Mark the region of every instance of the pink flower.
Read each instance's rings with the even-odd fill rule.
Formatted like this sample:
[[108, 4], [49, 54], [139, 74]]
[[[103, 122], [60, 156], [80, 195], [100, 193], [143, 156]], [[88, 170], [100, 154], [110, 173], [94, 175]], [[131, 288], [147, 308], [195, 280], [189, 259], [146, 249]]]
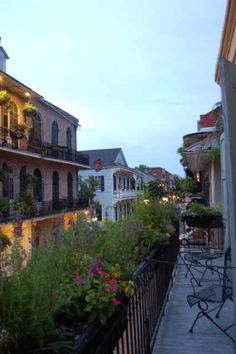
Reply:
[[108, 273], [103, 271], [99, 269], [98, 270], [98, 274], [102, 276], [103, 277], [108, 278], [109, 276], [109, 274]]
[[114, 305], [120, 305], [121, 304], [120, 300], [119, 300], [115, 298], [113, 298], [112, 301]]
[[78, 285], [82, 284], [83, 281], [82, 276], [78, 275], [80, 274], [74, 273], [73, 276], [75, 280]]
[[108, 280], [107, 283], [110, 284], [117, 284], [117, 280], [115, 279], [110, 279], [112, 280]]
[[109, 289], [110, 291], [115, 292], [117, 291], [117, 286], [110, 286]]

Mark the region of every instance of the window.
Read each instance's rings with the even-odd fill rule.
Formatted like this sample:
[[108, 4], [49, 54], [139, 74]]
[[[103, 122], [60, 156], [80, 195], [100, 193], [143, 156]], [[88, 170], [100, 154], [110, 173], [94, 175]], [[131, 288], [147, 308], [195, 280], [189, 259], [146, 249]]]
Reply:
[[37, 113], [33, 120], [33, 125], [31, 130], [30, 128], [29, 134], [29, 138], [31, 143], [35, 146], [41, 146], [41, 117], [39, 113]]
[[130, 180], [131, 179], [127, 178], [127, 190], [131, 189], [130, 188]]
[[57, 171], [54, 171], [52, 177], [52, 195], [53, 207], [54, 209], [58, 209], [59, 207], [59, 176]]
[[66, 133], [66, 145], [68, 149], [72, 149], [72, 136], [71, 129], [72, 128], [68, 127]]
[[104, 191], [104, 176], [96, 176], [95, 179], [96, 177], [97, 185], [96, 190], [99, 191]]
[[113, 190], [116, 191], [117, 189], [117, 178], [114, 174], [113, 176]]
[[10, 127], [11, 129], [15, 127], [14, 126], [18, 123], [18, 111], [17, 106], [14, 102], [10, 102], [9, 114], [10, 116]]
[[40, 170], [39, 169], [35, 169], [33, 174], [36, 179], [36, 182], [34, 186], [33, 187], [33, 195], [35, 199], [39, 201], [39, 202], [43, 200], [42, 185], [42, 175]]
[[135, 190], [136, 189], [136, 185], [135, 180], [133, 177], [131, 180], [131, 190]]
[[55, 120], [52, 124], [51, 137], [51, 141], [52, 145], [57, 146], [58, 146], [58, 133], [59, 131], [58, 124]]
[[21, 196], [25, 194], [26, 192], [25, 175], [26, 177], [26, 168], [27, 167], [23, 166], [20, 171], [20, 194]]

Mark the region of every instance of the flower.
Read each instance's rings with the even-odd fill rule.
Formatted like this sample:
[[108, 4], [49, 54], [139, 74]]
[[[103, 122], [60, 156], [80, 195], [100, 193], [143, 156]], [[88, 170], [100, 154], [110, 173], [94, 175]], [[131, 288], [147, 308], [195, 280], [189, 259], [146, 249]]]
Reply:
[[121, 305], [121, 301], [115, 298], [113, 298], [112, 301], [113, 304], [116, 305]]
[[74, 272], [73, 277], [78, 285], [82, 284], [83, 280], [82, 276], [78, 275], [80, 274], [75, 273]]
[[120, 278], [121, 275], [120, 272], [116, 272], [113, 274], [114, 278]]
[[112, 280], [108, 280], [107, 283], [110, 284], [117, 284], [117, 280], [115, 279], [110, 279]]
[[110, 277], [108, 276], [110, 275], [106, 272], [102, 271], [103, 270], [98, 269], [97, 273], [103, 277], [106, 278]]
[[108, 290], [114, 292], [118, 291], [117, 290], [117, 286], [110, 286]]

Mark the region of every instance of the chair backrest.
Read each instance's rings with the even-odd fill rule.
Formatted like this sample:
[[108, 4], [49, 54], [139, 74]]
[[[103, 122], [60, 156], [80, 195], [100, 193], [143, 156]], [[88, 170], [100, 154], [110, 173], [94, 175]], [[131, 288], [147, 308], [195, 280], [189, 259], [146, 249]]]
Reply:
[[232, 268], [231, 253], [231, 249], [229, 248], [227, 248], [224, 258], [224, 268], [223, 287], [223, 295], [224, 299], [225, 299], [232, 296]]

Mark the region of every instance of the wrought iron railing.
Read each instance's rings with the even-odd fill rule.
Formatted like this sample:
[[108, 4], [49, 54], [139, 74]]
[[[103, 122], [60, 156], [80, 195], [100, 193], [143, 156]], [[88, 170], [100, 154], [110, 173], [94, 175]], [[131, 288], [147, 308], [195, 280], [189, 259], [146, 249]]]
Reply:
[[[56, 213], [73, 211], [86, 208], [87, 204], [80, 202], [80, 200], [78, 199], [65, 198], [61, 199], [54, 199], [56, 200], [38, 202], [37, 209], [38, 210], [33, 210], [26, 215], [22, 215], [22, 217], [26, 219], [34, 217], [45, 216]], [[10, 207], [8, 211], [1, 214], [0, 215], [0, 222], [10, 221], [16, 217], [17, 213]]]
[[[141, 265], [134, 276], [137, 286], [134, 296], [125, 304], [121, 305], [113, 315], [106, 325], [101, 325], [95, 321], [76, 341], [73, 353], [82, 354], [149, 354], [153, 345], [153, 339], [160, 322], [163, 313], [166, 300], [167, 300], [169, 287], [171, 282], [174, 265], [177, 259], [179, 249], [178, 232], [170, 240], [168, 245], [154, 249]], [[155, 262], [152, 260], [159, 260]]]
[[[89, 156], [73, 149], [71, 149], [66, 146], [56, 146], [47, 142], [42, 141], [38, 139], [35, 139], [30, 136], [26, 143], [27, 151], [39, 154], [43, 157], [53, 158], [62, 160], [76, 162], [88, 166], [89, 164]], [[7, 130], [3, 128], [0, 128], [0, 146], [5, 147], [12, 149], [19, 149], [19, 145], [17, 142], [7, 138], [8, 136]]]

